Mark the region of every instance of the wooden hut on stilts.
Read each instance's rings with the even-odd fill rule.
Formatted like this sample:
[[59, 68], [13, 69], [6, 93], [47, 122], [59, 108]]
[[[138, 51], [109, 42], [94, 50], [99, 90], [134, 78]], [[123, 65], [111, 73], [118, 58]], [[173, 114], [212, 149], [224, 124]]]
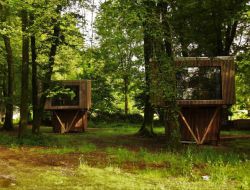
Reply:
[[67, 90], [70, 94], [60, 93], [47, 99], [45, 106], [45, 110], [48, 110], [52, 112], [52, 120], [53, 128], [54, 132], [64, 133], [76, 131], [85, 131], [87, 127], [88, 120], [87, 119], [87, 113], [91, 106], [91, 81], [87, 80], [79, 80], [71, 81], [56, 81], [57, 86], [59, 86]]
[[[174, 59], [177, 72], [176, 77], [177, 104], [179, 105], [179, 118], [181, 137], [181, 142], [185, 143], [210, 144], [217, 144], [220, 136], [220, 130], [222, 119], [223, 109], [226, 109], [235, 103], [235, 73], [234, 58], [229, 56], [223, 57], [215, 57], [211, 58], [203, 57], [185, 57]], [[158, 97], [156, 105], [164, 107], [163, 101]]]

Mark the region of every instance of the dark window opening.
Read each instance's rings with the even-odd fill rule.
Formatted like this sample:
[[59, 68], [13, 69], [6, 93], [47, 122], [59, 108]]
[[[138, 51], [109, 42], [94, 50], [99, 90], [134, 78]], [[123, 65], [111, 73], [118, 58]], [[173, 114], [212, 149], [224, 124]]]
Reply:
[[203, 66], [199, 67], [185, 67], [178, 72], [176, 76], [177, 80], [177, 99], [182, 100], [217, 100], [222, 99], [221, 74], [221, 68], [219, 67]]

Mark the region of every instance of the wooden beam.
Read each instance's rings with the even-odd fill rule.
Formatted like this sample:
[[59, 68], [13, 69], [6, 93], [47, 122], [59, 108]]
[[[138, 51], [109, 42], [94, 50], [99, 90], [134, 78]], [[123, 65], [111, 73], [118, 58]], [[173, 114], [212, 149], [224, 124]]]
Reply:
[[56, 117], [59, 122], [61, 126], [61, 133], [64, 133], [66, 130], [63, 123], [60, 118], [57, 114], [58, 113], [54, 112], [56, 116]]
[[201, 140], [198, 127], [196, 127], [197, 138], [200, 143], [201, 141]]
[[78, 110], [75, 115], [71, 123], [70, 122], [70, 126], [69, 124], [66, 130], [66, 133], [67, 131], [68, 133], [71, 128], [78, 115], [79, 111], [80, 110]]
[[197, 144], [200, 144], [200, 141], [198, 140], [190, 126], [184, 116], [180, 111], [179, 113], [186, 126], [195, 140]]
[[218, 106], [214, 113], [207, 128], [203, 137], [201, 141], [201, 144], [203, 144], [209, 131], [211, 130], [212, 124], [214, 120], [215, 119], [217, 114], [219, 110], [219, 108]]

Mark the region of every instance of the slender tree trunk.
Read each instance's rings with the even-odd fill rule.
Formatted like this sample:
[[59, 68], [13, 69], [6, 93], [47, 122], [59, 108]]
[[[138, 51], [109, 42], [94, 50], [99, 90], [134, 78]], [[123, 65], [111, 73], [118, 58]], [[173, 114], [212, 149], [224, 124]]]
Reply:
[[[46, 74], [45, 75], [43, 82], [43, 91], [45, 91], [49, 89], [51, 82], [52, 75], [53, 71], [53, 67], [55, 62], [55, 57], [57, 50], [58, 47], [60, 43], [60, 31], [61, 33], [60, 27], [58, 22], [54, 27], [54, 30], [52, 44], [50, 49], [48, 65]], [[44, 94], [41, 96], [39, 109], [42, 110], [45, 104], [46, 99], [46, 95]]]
[[144, 24], [144, 53], [145, 73], [145, 89], [144, 94], [145, 92], [144, 107], [144, 120], [142, 125], [138, 133], [139, 135], [148, 136], [152, 136], [154, 135], [153, 130], [153, 117], [154, 111], [152, 105], [150, 101], [150, 92], [151, 86], [150, 76], [151, 68], [150, 63], [153, 56], [153, 43], [152, 38], [151, 36], [153, 31], [150, 30], [151, 25], [150, 20], [151, 15], [152, 17], [152, 10], [154, 5], [155, 7], [155, 3], [151, 1], [143, 2], [147, 12], [146, 14], [146, 18], [147, 18]]
[[2, 115], [1, 116], [1, 121], [4, 121], [5, 115], [5, 111], [6, 107], [5, 102], [1, 98], [6, 97], [7, 93], [6, 84], [6, 77], [7, 79], [6, 73], [7, 73], [6, 69], [6, 65], [0, 65], [1, 67], [0, 80], [1, 82], [0, 91], [1, 89], [0, 94], [1, 92], [0, 96], [0, 110]]
[[[186, 45], [182, 36], [180, 36], [181, 51], [183, 57], [188, 57], [188, 52], [187, 45]], [[180, 34], [183, 35], [185, 34]]]
[[22, 29], [23, 34], [22, 41], [22, 67], [21, 86], [21, 95], [20, 114], [20, 124], [18, 134], [19, 138], [23, 135], [25, 130], [26, 130], [28, 121], [28, 94], [29, 96], [28, 89], [29, 91], [28, 87], [29, 65], [29, 38], [27, 33], [28, 23], [28, 14], [26, 10], [23, 10], [22, 12], [21, 10]]
[[[56, 18], [52, 21], [54, 22], [53, 35], [52, 37], [50, 51], [48, 57], [48, 64], [46, 68], [45, 75], [42, 82], [43, 82], [41, 87], [43, 92], [47, 91], [49, 88], [51, 84], [51, 80], [53, 72], [53, 68], [55, 61], [55, 56], [57, 52], [57, 49], [60, 43], [60, 35], [61, 33], [60, 24]], [[34, 110], [35, 115], [34, 116], [32, 132], [35, 133], [39, 133], [43, 114], [44, 110], [44, 106], [46, 101], [46, 94], [43, 93], [40, 98], [39, 96], [39, 92], [40, 86], [37, 79], [37, 74], [33, 76], [32, 81], [32, 88], [36, 90], [33, 93], [33, 104], [37, 104], [37, 106], [33, 108]], [[32, 41], [31, 40], [32, 48], [32, 70], [33, 68], [36, 73], [37, 71], [36, 55], [35, 40], [35, 36], [31, 37]], [[56, 11], [59, 15], [61, 11], [62, 7], [61, 5], [58, 5]]]
[[123, 80], [124, 80], [124, 104], [125, 102], [124, 109], [125, 115], [127, 118], [128, 112], [128, 85], [129, 85], [128, 81], [128, 77], [126, 75]]
[[[59, 23], [55, 20], [54, 20], [55, 22], [53, 35], [51, 45], [50, 52], [48, 58], [49, 58], [46, 73], [43, 79], [42, 90], [44, 92], [48, 90], [50, 88], [52, 75], [53, 73], [53, 68], [55, 61], [55, 57], [57, 50], [58, 47], [60, 43], [60, 35], [61, 31], [60, 27], [60, 23]], [[43, 111], [44, 111], [44, 107], [46, 100], [46, 94], [43, 93], [39, 99], [38, 97], [39, 104], [37, 112], [37, 117], [35, 123], [35, 128], [37, 128], [33, 130], [37, 133], [39, 131], [42, 119]], [[61, 9], [61, 8], [59, 5], [58, 9], [57, 10], [59, 14]]]
[[[158, 7], [159, 11], [162, 15], [162, 27], [164, 32], [163, 36], [164, 42], [163, 46], [165, 50], [157, 50], [162, 53], [163, 55], [165, 51], [166, 61], [162, 62], [163, 66], [163, 70], [164, 72], [164, 64], [168, 64], [167, 65], [168, 70], [167, 71], [168, 75], [166, 79], [169, 91], [168, 93], [168, 97], [164, 97], [166, 106], [164, 119], [165, 127], [165, 133], [168, 141], [173, 145], [179, 144], [180, 134], [179, 126], [178, 121], [178, 114], [177, 112], [178, 108], [176, 98], [176, 79], [175, 64], [173, 58], [172, 43], [171, 41], [172, 37], [171, 30], [167, 15], [168, 15], [167, 9], [168, 5], [166, 2], [162, 1], [158, 4]], [[165, 71], [164, 73], [164, 75], [166, 75]]]
[[13, 92], [13, 83], [14, 79], [13, 68], [13, 57], [11, 45], [10, 38], [6, 36], [3, 36], [5, 46], [6, 50], [7, 64], [7, 68], [8, 72], [7, 73], [8, 79], [7, 84], [8, 82], [7, 95], [7, 101], [6, 108], [5, 121], [3, 127], [3, 129], [8, 130], [13, 130]]
[[[214, 32], [215, 36], [214, 47], [215, 47], [212, 51], [213, 55], [212, 56], [224, 55], [223, 54], [223, 46], [222, 29], [222, 22], [219, 17], [220, 17], [216, 11], [217, 7], [214, 7], [212, 14], [212, 16], [214, 27]], [[219, 2], [215, 2], [214, 6], [219, 6], [218, 3]]]
[[164, 123], [165, 111], [166, 110], [159, 108], [157, 110], [159, 118], [159, 120], [160, 124], [164, 125]]
[[238, 24], [238, 21], [235, 21], [232, 26], [228, 26], [226, 33], [225, 44], [224, 55], [227, 56], [230, 54], [230, 49], [232, 45], [233, 41], [235, 37]]
[[[45, 76], [43, 81], [42, 90], [44, 92], [48, 90], [50, 86], [51, 82], [52, 72], [53, 74], [53, 68], [55, 60], [55, 56], [57, 51], [57, 47], [58, 47], [60, 43], [60, 38], [59, 40], [60, 34], [60, 29], [59, 25], [55, 25], [57, 26], [54, 26], [54, 30], [53, 39], [54, 39], [52, 43], [49, 55], [49, 62]], [[46, 94], [42, 94], [42, 95], [39, 99], [39, 106], [37, 112], [37, 117], [35, 127], [37, 128], [33, 131], [39, 132], [40, 127], [42, 119], [43, 111], [44, 111], [44, 107], [46, 100]]]

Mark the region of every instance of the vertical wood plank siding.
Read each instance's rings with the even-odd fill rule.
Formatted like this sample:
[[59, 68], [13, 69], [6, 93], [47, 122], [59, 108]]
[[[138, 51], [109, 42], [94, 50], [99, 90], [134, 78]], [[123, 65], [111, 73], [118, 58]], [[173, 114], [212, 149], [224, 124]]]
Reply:
[[[221, 113], [223, 105], [231, 105], [235, 103], [235, 74], [234, 57], [216, 57], [212, 58], [190, 57], [183, 58], [175, 58], [176, 67], [178, 68], [191, 66], [192, 67], [204, 67], [202, 66], [221, 67], [221, 85], [222, 99], [216, 100], [177, 100], [177, 103], [180, 107], [180, 115], [179, 119], [181, 128], [181, 140], [185, 142], [188, 141], [194, 141], [198, 144], [211, 143], [217, 144], [219, 138], [219, 134], [221, 122]], [[162, 107], [166, 106], [164, 102], [162, 97], [158, 97], [154, 100], [157, 100], [156, 105]]]
[[[187, 121], [189, 125], [196, 137], [199, 141], [200, 142], [196, 144], [211, 143], [217, 143], [219, 139], [220, 119], [221, 114], [220, 107], [218, 112], [215, 111], [219, 108], [215, 106], [211, 107], [185, 107], [181, 108], [181, 111], [183, 115]], [[195, 141], [194, 137], [193, 136], [185, 125], [185, 123], [180, 118], [181, 132], [181, 140], [184, 141]], [[211, 121], [212, 121], [211, 125], [207, 134], [205, 138], [203, 143], [202, 140]], [[215, 113], [217, 113], [216, 114], [213, 120], [212, 119]]]

